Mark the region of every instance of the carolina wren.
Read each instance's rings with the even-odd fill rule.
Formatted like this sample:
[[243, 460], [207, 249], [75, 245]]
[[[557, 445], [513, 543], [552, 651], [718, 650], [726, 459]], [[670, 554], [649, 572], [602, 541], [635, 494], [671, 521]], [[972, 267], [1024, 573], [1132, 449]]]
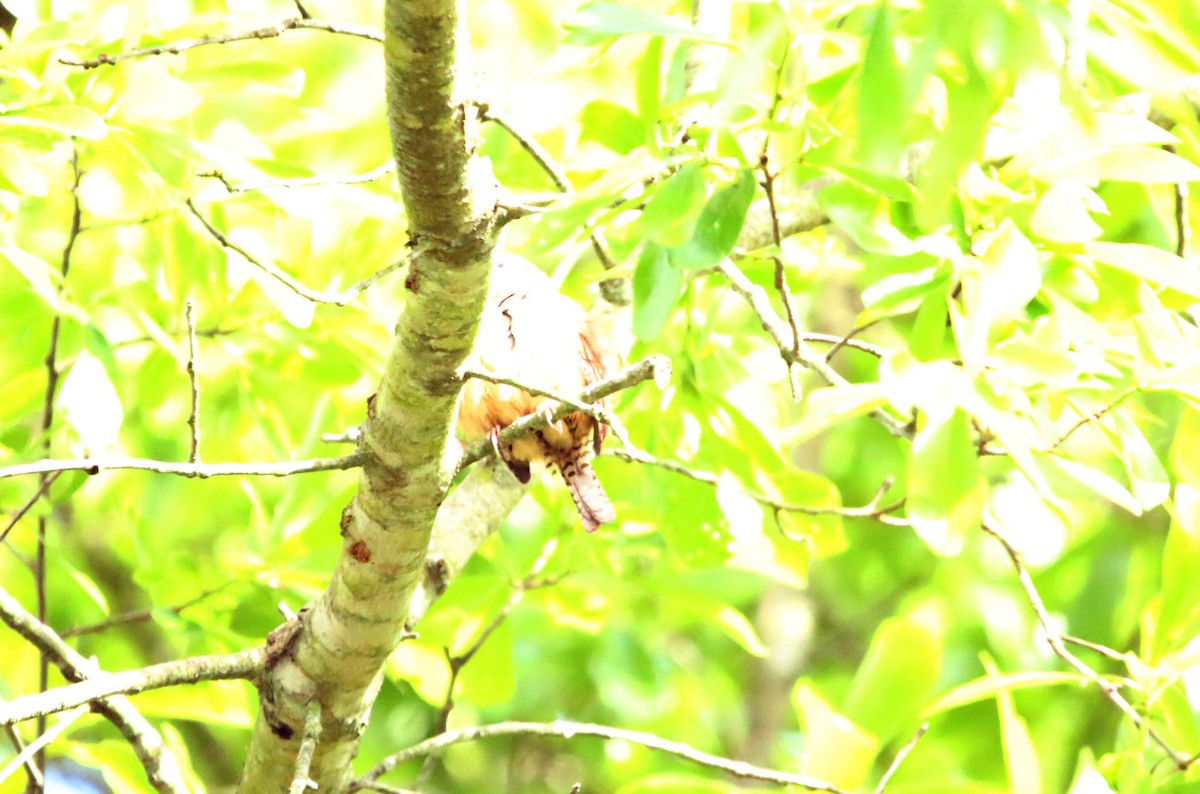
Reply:
[[[546, 275], [529, 262], [508, 255], [498, 260], [492, 270], [489, 292], [473, 351], [465, 366], [559, 394], [574, 395], [605, 376], [596, 333], [581, 306], [556, 290]], [[527, 483], [530, 478], [530, 463], [539, 461], [557, 467], [565, 480], [585, 529], [590, 532], [615, 519], [614, 507], [591, 466], [591, 458], [598, 453], [607, 428], [588, 415], [576, 411], [540, 430], [517, 439], [509, 445], [500, 445], [498, 434], [520, 417], [551, 409], [555, 401], [512, 387], [472, 377], [463, 385], [458, 408], [458, 428], [469, 441], [490, 438], [497, 452], [520, 482]]]

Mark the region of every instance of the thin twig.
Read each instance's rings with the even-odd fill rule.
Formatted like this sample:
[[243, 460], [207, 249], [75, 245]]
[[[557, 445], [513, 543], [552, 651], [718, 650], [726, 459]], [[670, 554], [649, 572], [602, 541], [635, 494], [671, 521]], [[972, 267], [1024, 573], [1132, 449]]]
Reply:
[[471, 378], [483, 380], [520, 389], [532, 395], [549, 398], [572, 410], [589, 416], [597, 421], [609, 426], [624, 446], [631, 446], [628, 433], [619, 417], [602, 405], [595, 403], [585, 403], [571, 397], [503, 376], [471, 369], [461, 369], [460, 375], [464, 380]]
[[91, 69], [106, 65], [114, 65], [130, 59], [167, 54], [177, 54], [200, 47], [211, 45], [220, 45], [249, 40], [276, 38], [291, 30], [317, 30], [379, 42], [383, 41], [382, 33], [378, 29], [301, 17], [284, 19], [278, 24], [252, 30], [223, 34], [212, 34], [162, 45], [134, 49], [113, 55], [102, 53], [92, 59], [79, 60], [68, 58], [59, 58], [60, 63], [85, 69]]
[[199, 403], [200, 389], [196, 364], [197, 348], [196, 330], [193, 318], [193, 302], [189, 299], [185, 304], [185, 317], [188, 330], [189, 344], [189, 356], [186, 368], [189, 377], [191, 389], [191, 408], [188, 423], [190, 431], [190, 445], [189, 462], [194, 464], [199, 462], [200, 427], [199, 422]]
[[78, 706], [120, 695], [128, 695], [150, 690], [205, 681], [253, 679], [262, 669], [265, 651], [260, 648], [250, 648], [233, 654], [192, 657], [116, 673], [95, 672], [84, 680], [48, 691], [21, 697], [0, 703], [0, 725], [14, 723], [71, 709]]
[[817, 778], [759, 767], [745, 762], [725, 758], [700, 751], [686, 744], [664, 739], [654, 734], [594, 724], [557, 720], [549, 723], [507, 722], [446, 732], [421, 742], [386, 758], [349, 786], [353, 790], [361, 790], [369, 783], [402, 763], [458, 743], [503, 736], [538, 736], [566, 739], [584, 736], [623, 741], [673, 755], [702, 766], [723, 771], [735, 777], [763, 781], [780, 785], [794, 785], [808, 790], [844, 794], [842, 789]]
[[550, 178], [558, 190], [565, 194], [570, 194], [574, 191], [569, 179], [550, 154], [531, 136], [524, 133], [504, 115], [495, 111], [487, 104], [479, 104], [478, 109], [480, 120], [491, 121], [506, 131]]
[[[528, 591], [544, 586], [557, 580], [542, 580], [538, 579], [559, 544], [557, 538], [552, 538], [545, 545], [524, 579], [514, 584], [512, 592], [490, 622], [479, 633], [467, 648], [457, 655], [452, 655], [449, 648], [445, 649], [450, 675], [445, 699], [435, 721], [433, 731], [435, 735], [443, 733], [447, 730], [450, 714], [454, 706], [454, 690], [462, 671], [499, 627], [504, 623]], [[417, 787], [422, 788], [441, 753], [431, 752], [426, 758], [416, 783]]]
[[[854, 347], [863, 351], [865, 343], [859, 343], [854, 340], [855, 336], [869, 328], [879, 321], [878, 320], [859, 326], [854, 327], [842, 337], [825, 353], [824, 360], [828, 363], [843, 347]], [[878, 357], [882, 357], [883, 353], [881, 349], [868, 345], [868, 347], [873, 348], [878, 352]], [[801, 334], [801, 340], [808, 341], [811, 334]]]
[[1069, 643], [1091, 650], [1111, 660], [1124, 663], [1128, 661], [1125, 655], [1107, 646], [1077, 637], [1071, 635], [1063, 634], [1062, 637], [1063, 641]]
[[[788, 370], [788, 377], [794, 400], [799, 398], [799, 385], [795, 378], [792, 368], [793, 364], [800, 358], [800, 334], [796, 314], [787, 284], [783, 259], [779, 253], [773, 253], [771, 257], [774, 265], [774, 285], [784, 307], [786, 320], [792, 335], [791, 356], [783, 356]], [[762, 186], [767, 199], [771, 226], [772, 238], [777, 251], [782, 247], [782, 239], [774, 189], [775, 174], [771, 172], [768, 156], [769, 134], [764, 141], [763, 151], [760, 157], [760, 168], [763, 174]]]
[[302, 19], [312, 19], [312, 15], [303, 4], [300, 0], [293, 0], [293, 2], [296, 7], [299, 14]]
[[24, 758], [24, 765], [26, 770], [28, 786], [36, 790], [44, 790], [44, 777], [41, 771], [36, 765], [33, 758], [27, 756], [24, 751], [26, 746], [15, 727], [10, 725], [3, 727], [18, 755]]
[[251, 264], [278, 281], [295, 294], [316, 303], [345, 306], [358, 294], [347, 291], [336, 292], [330, 291], [322, 292], [314, 290], [298, 282], [285, 272], [273, 264], [261, 261], [230, 239], [213, 225], [197, 208], [189, 197], [185, 203], [190, 212], [197, 218], [205, 229], [221, 246], [237, 253]]
[[[42, 411], [43, 455], [48, 458], [52, 453], [52, 432], [54, 420], [54, 404], [59, 378], [58, 351], [61, 327], [61, 315], [56, 312], [52, 318], [49, 349], [44, 361], [47, 374], [47, 380]], [[71, 218], [67, 239], [62, 251], [60, 269], [60, 279], [55, 289], [60, 298], [64, 293], [66, 281], [71, 268], [73, 252], [82, 228], [82, 207], [79, 195], [82, 173], [79, 162], [78, 148], [72, 145], [70, 164], [72, 179], [70, 188], [71, 200]], [[38, 515], [33, 574], [35, 589], [37, 620], [46, 623], [48, 601], [46, 586], [47, 570], [47, 515]], [[49, 682], [49, 660], [43, 652], [39, 657], [38, 674], [39, 692], [45, 692]], [[39, 749], [34, 757], [34, 763], [40, 770], [45, 771], [44, 749]], [[40, 474], [39, 492], [45, 493], [49, 487], [47, 480], [50, 473]], [[36, 731], [40, 736], [46, 729], [46, 719], [38, 718]]]
[[69, 638], [102, 632], [114, 627], [147, 621], [152, 619], [156, 613], [167, 612], [171, 614], [178, 615], [187, 609], [200, 603], [214, 595], [223, 591], [236, 581], [232, 580], [222, 585], [205, 591], [191, 599], [175, 606], [165, 609], [150, 609], [138, 610], [115, 615], [101, 622], [80, 626], [62, 631], [60, 635], [64, 638]]
[[889, 782], [904, 761], [929, 728], [929, 722], [924, 722], [917, 731], [901, 749], [896, 755], [874, 790], [874, 794], [883, 794]]
[[1111, 401], [1096, 411], [1082, 417], [1047, 448], [1047, 452], [1055, 450], [1064, 443], [1077, 431], [1087, 425], [1097, 422], [1117, 407], [1126, 399], [1140, 390], [1137, 386], [1130, 386]]
[[[793, 504], [777, 500], [736, 485], [738, 492], [767, 508], [779, 512], [792, 512], [810, 515], [839, 515], [844, 517], [877, 519], [899, 510], [905, 505], [903, 499], [888, 505], [880, 504], [892, 484], [890, 478], [885, 480], [870, 501], [860, 507], [814, 507]], [[620, 448], [603, 453], [628, 462], [653, 466], [715, 487], [720, 484], [721, 478], [715, 474], [690, 468], [676, 461], [659, 458], [634, 447]]]
[[352, 469], [363, 465], [368, 456], [364, 453], [356, 453], [345, 457], [312, 459], [278, 463], [220, 463], [214, 464], [171, 462], [149, 459], [122, 457], [72, 459], [65, 460], [49, 459], [27, 464], [0, 467], [0, 479], [61, 471], [83, 471], [93, 475], [110, 470], [141, 470], [201, 479], [218, 476], [266, 476], [279, 477], [315, 472]]
[[[591, 385], [570, 400], [573, 404], [587, 406], [604, 397], [647, 380], [653, 380], [662, 387], [670, 380], [670, 361], [665, 356], [655, 355], [624, 368], [609, 378]], [[512, 423], [499, 434], [498, 440], [499, 444], [509, 444], [527, 434], [546, 427], [579, 409], [565, 403], [561, 403], [551, 412], [540, 411], [523, 417]], [[483, 441], [465, 451], [455, 464], [455, 472], [492, 453], [495, 447], [490, 443]], [[4, 470], [0, 468], [0, 477]]]
[[274, 180], [264, 180], [256, 182], [234, 183], [218, 170], [198, 172], [196, 176], [218, 179], [229, 193], [238, 193], [258, 191], [274, 188], [292, 188], [316, 186], [359, 184], [373, 182], [395, 171], [395, 161], [389, 161], [365, 173], [343, 177], [327, 177], [319, 176]]
[[72, 724], [89, 711], [88, 706], [80, 706], [66, 714], [52, 727], [44, 732], [28, 745], [0, 771], [0, 784], [23, 765], [28, 766], [36, 754], [43, 752], [44, 748], [60, 735]]
[[[771, 306], [766, 291], [752, 282], [730, 259], [726, 257], [717, 268], [728, 278], [733, 289], [746, 300], [752, 310], [758, 317], [763, 328], [770, 336], [783, 357], [817, 373], [828, 384], [834, 386], [848, 385], [848, 381], [819, 356], [813, 354], [802, 342], [797, 353], [790, 343], [788, 326], [780, 319]], [[913, 431], [893, 416], [880, 409], [876, 409], [869, 414], [895, 437], [912, 438]]]
[[[524, 133], [505, 116], [496, 112], [486, 103], [478, 105], [479, 119], [492, 122], [506, 131], [550, 178], [556, 187], [563, 193], [569, 195], [574, 193], [574, 189], [564, 170], [558, 166], [551, 155], [531, 136]], [[621, 280], [607, 279], [601, 282], [601, 290], [606, 300], [616, 305], [625, 305], [629, 303], [628, 286]], [[592, 229], [589, 233], [589, 240], [592, 248], [605, 270], [612, 270], [618, 266], [608, 251], [608, 246], [600, 229]]]
[[[131, 746], [142, 765], [152, 788], [160, 794], [186, 794], [189, 790], [174, 758], [166, 747], [159, 732], [123, 697], [115, 697], [94, 704], [93, 708], [112, 723]], [[0, 619], [51, 659], [67, 680], [79, 681], [99, 671], [97, 666], [66, 644], [64, 640], [22, 607], [13, 597], [0, 587]]]
[[41, 478], [40, 484], [38, 489], [28, 501], [20, 508], [16, 512], [11, 520], [0, 533], [0, 542], [4, 541], [9, 533], [48, 490], [63, 472], [54, 472], [48, 476]]
[[[1187, 258], [1190, 246], [1190, 227], [1188, 214], [1189, 192], [1189, 186], [1187, 182], [1178, 182], [1173, 185], [1174, 201], [1174, 222], [1176, 234], [1175, 254], [1181, 258]], [[1177, 153], [1176, 145], [1168, 144], [1162, 148], [1173, 154]]]
[[1025, 563], [1023, 556], [1004, 535], [985, 521], [982, 525], [983, 530], [999, 542], [1017, 573], [1019, 582], [1034, 612], [1051, 649], [1057, 656], [1099, 688], [1116, 707], [1129, 718], [1135, 727], [1142, 731], [1165, 752], [1173, 764], [1180, 770], [1185, 770], [1192, 761], [1188, 757], [1174, 750], [1155, 729], [1130, 703], [1120, 692], [1117, 685], [1104, 678], [1070, 651], [1067, 647], [1062, 633], [1053, 627], [1053, 621]]
[[318, 784], [309, 777], [312, 760], [322, 733], [321, 714], [321, 706], [319, 701], [314, 701], [309, 704], [306, 716], [302, 740], [296, 757], [292, 783], [289, 789], [289, 794], [302, 794], [309, 789], [316, 789]]

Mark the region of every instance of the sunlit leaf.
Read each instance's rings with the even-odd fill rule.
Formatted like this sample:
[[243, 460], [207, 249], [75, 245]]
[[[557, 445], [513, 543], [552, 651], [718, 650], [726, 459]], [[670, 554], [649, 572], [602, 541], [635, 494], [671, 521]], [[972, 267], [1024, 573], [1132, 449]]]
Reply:
[[845, 715], [882, 742], [886, 742], [910, 726], [929, 698], [940, 675], [943, 639], [941, 629], [932, 613], [918, 613], [888, 619], [881, 624], [873, 636], [865, 657], [856, 672], [842, 710]]
[[808, 741], [804, 772], [848, 790], [857, 789], [865, 779], [880, 745], [879, 740], [833, 709], [808, 682], [801, 680], [792, 691], [792, 703]]
[[103, 119], [93, 111], [87, 108], [78, 106], [43, 106], [32, 107], [0, 114], [0, 129], [13, 127], [53, 132], [66, 137], [75, 137], [91, 140], [99, 140], [107, 134], [107, 127]]
[[729, 43], [699, 30], [683, 19], [614, 2], [590, 2], [580, 7], [563, 25], [566, 29], [575, 33], [589, 34], [593, 36], [620, 36], [634, 34], [648, 34], [656, 36], [675, 36], [714, 43]]
[[648, 241], [643, 248], [633, 276], [633, 329], [638, 338], [648, 342], [657, 337], [673, 311], [683, 289], [683, 282], [679, 274], [670, 264], [666, 250]]
[[1177, 290], [1200, 301], [1200, 270], [1174, 254], [1152, 246], [1132, 243], [1091, 242], [1084, 245], [1084, 252], [1099, 262], [1115, 267], [1153, 284]]

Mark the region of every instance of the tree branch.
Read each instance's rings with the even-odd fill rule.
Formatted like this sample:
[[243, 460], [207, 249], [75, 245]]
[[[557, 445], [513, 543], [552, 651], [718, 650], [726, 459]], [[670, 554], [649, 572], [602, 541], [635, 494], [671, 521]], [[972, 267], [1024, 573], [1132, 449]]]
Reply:
[[395, 161], [390, 161], [363, 174], [340, 177], [328, 177], [320, 176], [273, 180], [245, 183], [235, 183], [228, 179], [221, 171], [215, 170], [198, 172], [197, 176], [218, 179], [229, 193], [239, 193], [257, 191], [275, 188], [293, 188], [313, 186], [360, 184], [377, 181], [382, 177], [395, 171]]
[[82, 471], [92, 475], [111, 470], [141, 470], [201, 479], [219, 476], [262, 476], [281, 477], [314, 472], [351, 469], [365, 465], [369, 455], [359, 452], [348, 456], [333, 458], [322, 458], [276, 463], [188, 463], [124, 457], [84, 458], [71, 460], [51, 459], [0, 468], [0, 479], [53, 472]]
[[1036, 616], [1051, 650], [1062, 660], [1098, 687], [1115, 706], [1128, 717], [1134, 726], [1143, 732], [1163, 750], [1176, 768], [1184, 770], [1196, 760], [1174, 750], [1120, 692], [1117, 686], [1100, 675], [1067, 648], [1063, 633], [1054, 628], [1052, 619], [1039, 592], [1034, 583], [1022, 555], [1003, 534], [985, 521], [982, 525], [983, 530], [998, 541], [1015, 569], [1021, 587]]
[[[854, 518], [870, 518], [880, 520], [884, 523], [909, 525], [905, 522], [895, 519], [883, 521], [884, 517], [903, 508], [905, 500], [900, 500], [888, 505], [882, 505], [882, 499], [892, 485], [891, 478], [883, 482], [870, 501], [861, 507], [815, 507], [793, 504], [773, 499], [759, 493], [737, 486], [738, 492], [766, 507], [777, 512], [792, 512], [810, 515], [835, 515]], [[655, 457], [635, 447], [627, 447], [603, 453], [628, 462], [653, 466], [715, 487], [720, 484], [720, 477], [715, 474], [690, 468], [678, 462]]]
[[162, 45], [140, 48], [113, 55], [102, 53], [92, 59], [80, 60], [68, 58], [59, 58], [60, 63], [85, 69], [91, 69], [106, 65], [114, 65], [126, 60], [166, 54], [179, 54], [195, 48], [212, 45], [220, 45], [249, 40], [276, 38], [291, 30], [317, 30], [380, 42], [384, 41], [380, 31], [367, 27], [300, 17], [286, 19], [275, 25], [245, 31], [222, 34], [212, 34]]
[[193, 657], [115, 673], [98, 672], [77, 683], [0, 703], [0, 725], [10, 724], [63, 711], [117, 695], [129, 695], [148, 690], [206, 681], [254, 678], [262, 667], [265, 652], [256, 647], [228, 655]]
[[[113, 698], [93, 704], [93, 708], [112, 723], [129, 743], [143, 767], [152, 788], [160, 794], [188, 794], [189, 790], [174, 758], [166, 748], [160, 734], [123, 696]], [[69, 646], [47, 626], [25, 610], [12, 596], [0, 587], [0, 619], [37, 648], [56, 665], [68, 680], [80, 681], [99, 671], [96, 665]]]
[[188, 209], [210, 235], [223, 247], [235, 252], [262, 272], [278, 281], [295, 294], [312, 302], [344, 306], [352, 301], [358, 293], [354, 291], [316, 291], [300, 283], [274, 264], [262, 261], [231, 240], [211, 223], [196, 207], [189, 197], [185, 203]]
[[381, 762], [352, 784], [352, 790], [361, 790], [376, 779], [402, 763], [458, 743], [502, 736], [539, 736], [567, 739], [583, 736], [591, 736], [611, 740], [620, 740], [679, 757], [699, 765], [723, 771], [735, 777], [785, 785], [798, 786], [809, 790], [843, 794], [842, 790], [824, 781], [812, 777], [762, 768], [740, 761], [724, 758], [697, 750], [686, 744], [667, 740], [653, 734], [587, 723], [557, 720], [550, 723], [509, 722], [445, 732], [392, 755]]
[[[733, 289], [746, 300], [786, 361], [798, 364], [817, 373], [828, 384], [834, 386], [848, 385], [848, 381], [833, 369], [823, 358], [812, 353], [802, 344], [798, 345], [798, 353], [791, 343], [787, 327], [774, 311], [765, 290], [752, 283], [730, 259], [726, 258], [719, 264], [719, 270], [728, 278]], [[896, 437], [911, 438], [912, 432], [900, 421], [879, 408], [869, 414]]]
[[316, 700], [322, 705], [322, 739], [314, 754], [310, 774], [321, 792], [341, 792], [348, 785], [360, 735], [380, 685], [385, 662], [404, 634], [410, 601], [417, 586], [434, 522], [450, 482], [442, 465], [449, 442], [460, 381], [455, 375], [470, 350], [484, 305], [497, 225], [495, 182], [486, 160], [473, 158], [479, 146], [479, 122], [460, 79], [473, 73], [462, 55], [464, 0], [385, 0], [384, 9], [387, 113], [407, 227], [410, 255], [404, 308], [379, 387], [369, 404], [360, 444], [366, 456], [356, 494], [339, 522], [344, 543], [328, 588], [300, 619], [293, 637], [264, 675], [260, 688], [260, 710], [239, 788], [247, 794], [285, 792], [293, 780], [295, 757], [309, 704]]
[[[543, 428], [575, 411], [582, 410], [600, 420], [611, 419], [612, 415], [594, 403], [598, 400], [652, 378], [662, 389], [669, 380], [671, 371], [670, 361], [665, 356], [655, 355], [626, 367], [610, 377], [591, 385], [574, 398], [562, 397], [536, 387], [506, 379], [496, 381], [528, 390], [533, 393], [559, 400], [560, 404], [551, 412], [541, 412], [523, 417], [506, 428], [499, 435], [500, 444], [510, 443], [522, 436]], [[492, 445], [485, 441], [465, 451], [454, 467], [456, 472], [491, 453]]]

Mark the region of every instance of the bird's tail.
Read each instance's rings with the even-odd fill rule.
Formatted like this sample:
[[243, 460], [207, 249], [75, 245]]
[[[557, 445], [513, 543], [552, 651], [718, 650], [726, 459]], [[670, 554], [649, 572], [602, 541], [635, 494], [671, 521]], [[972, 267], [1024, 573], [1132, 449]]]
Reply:
[[615, 521], [615, 510], [609, 498], [590, 463], [588, 451], [582, 446], [561, 453], [554, 461], [564, 478], [586, 531], [593, 532], [601, 525]]

